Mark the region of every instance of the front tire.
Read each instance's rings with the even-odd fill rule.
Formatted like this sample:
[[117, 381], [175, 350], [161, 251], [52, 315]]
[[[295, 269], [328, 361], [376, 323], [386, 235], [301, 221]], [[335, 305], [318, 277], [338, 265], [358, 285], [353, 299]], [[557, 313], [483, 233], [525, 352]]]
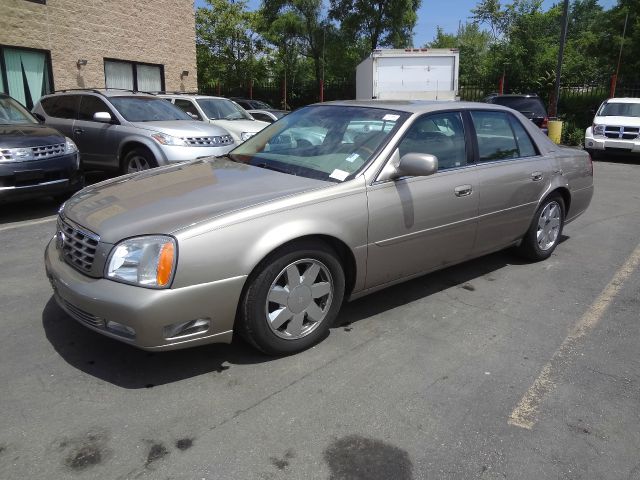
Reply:
[[255, 275], [250, 279], [239, 309], [239, 333], [256, 348], [267, 354], [274, 355], [292, 354], [309, 348], [325, 337], [339, 311], [344, 295], [345, 281], [344, 272], [336, 254], [330, 247], [320, 242], [304, 242], [285, 247], [269, 257], [259, 266]]
[[132, 173], [146, 170], [157, 167], [159, 165], [151, 152], [145, 148], [135, 148], [126, 154], [122, 163], [121, 172], [124, 174]]
[[524, 257], [533, 261], [540, 261], [550, 257], [559, 242], [564, 224], [565, 214], [565, 206], [564, 201], [560, 195], [556, 194], [552, 194], [543, 201], [537, 209], [529, 229], [525, 235], [518, 249], [519, 253]]

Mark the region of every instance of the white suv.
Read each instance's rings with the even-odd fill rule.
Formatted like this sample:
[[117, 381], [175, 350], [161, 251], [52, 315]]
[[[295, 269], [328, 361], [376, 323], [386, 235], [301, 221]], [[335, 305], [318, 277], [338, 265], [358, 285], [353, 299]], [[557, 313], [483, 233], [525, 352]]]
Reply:
[[603, 102], [595, 115], [592, 126], [587, 129], [585, 135], [585, 149], [594, 156], [605, 151], [612, 153], [635, 154], [640, 156], [640, 98], [612, 98]]
[[193, 118], [221, 127], [230, 133], [236, 143], [241, 143], [269, 125], [269, 123], [257, 120], [236, 103], [229, 99], [221, 97], [185, 94], [160, 94], [159, 96], [169, 100]]

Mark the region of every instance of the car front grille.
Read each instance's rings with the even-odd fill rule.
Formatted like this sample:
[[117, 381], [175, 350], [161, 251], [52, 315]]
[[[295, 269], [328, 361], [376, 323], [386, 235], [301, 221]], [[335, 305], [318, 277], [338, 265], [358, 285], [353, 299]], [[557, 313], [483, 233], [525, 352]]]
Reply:
[[183, 139], [188, 145], [193, 146], [212, 147], [229, 145], [233, 144], [233, 138], [229, 135], [224, 135], [222, 136], [196, 137], [184, 137]]
[[[11, 161], [16, 162], [34, 160], [42, 160], [63, 155], [65, 151], [65, 146], [64, 142], [59, 144], [55, 144], [31, 147], [27, 147], [18, 149], [4, 149], [0, 150], [0, 161]], [[24, 154], [25, 149], [27, 152], [31, 150], [31, 155]], [[24, 152], [16, 154], [16, 150]]]
[[98, 328], [105, 328], [105, 322], [103, 319], [85, 311], [74, 305], [68, 302], [59, 296], [58, 297], [67, 311], [76, 319], [91, 326]]
[[31, 148], [33, 155], [36, 160], [49, 158], [62, 155], [65, 151], [65, 143], [55, 144], [43, 146], [33, 147]]
[[640, 132], [640, 127], [633, 127], [611, 126], [605, 126], [605, 137], [613, 139], [623, 139], [627, 140], [634, 139], [638, 137]]
[[74, 225], [60, 218], [58, 220], [57, 236], [58, 247], [62, 252], [62, 256], [66, 262], [78, 270], [84, 273], [90, 272], [99, 242], [99, 236]]

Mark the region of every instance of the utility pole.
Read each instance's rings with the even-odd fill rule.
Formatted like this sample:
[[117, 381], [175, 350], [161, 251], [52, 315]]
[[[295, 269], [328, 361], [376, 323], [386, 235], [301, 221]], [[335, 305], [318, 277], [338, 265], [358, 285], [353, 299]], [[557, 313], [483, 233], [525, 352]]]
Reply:
[[557, 117], [557, 108], [560, 92], [561, 73], [562, 67], [564, 50], [566, 39], [568, 24], [568, 16], [569, 0], [564, 0], [563, 13], [561, 23], [561, 33], [560, 42], [556, 72], [556, 76], [553, 101], [550, 107], [550, 117]]
[[614, 97], [616, 88], [619, 71], [620, 67], [623, 48], [627, 25], [628, 19], [628, 11], [627, 11], [624, 24], [619, 53], [619, 55], [616, 70], [611, 82], [611, 88], [610, 97]]

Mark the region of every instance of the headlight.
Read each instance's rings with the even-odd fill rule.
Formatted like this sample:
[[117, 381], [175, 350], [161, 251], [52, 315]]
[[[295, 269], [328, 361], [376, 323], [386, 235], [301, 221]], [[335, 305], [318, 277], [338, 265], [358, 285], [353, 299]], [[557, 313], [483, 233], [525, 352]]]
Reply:
[[598, 125], [594, 124], [593, 127], [593, 134], [596, 135], [604, 135], [605, 127], [605, 125]]
[[151, 135], [156, 141], [162, 145], [173, 146], [189, 146], [183, 139], [176, 137], [171, 136], [163, 133], [156, 133]]
[[255, 135], [255, 132], [242, 132], [240, 138], [244, 141]]
[[125, 283], [151, 288], [168, 288], [174, 275], [177, 256], [177, 246], [174, 238], [166, 236], [154, 235], [133, 238], [122, 241], [112, 250], [105, 273], [106, 278]]
[[70, 154], [77, 153], [78, 149], [75, 143], [70, 138], [66, 137], [65, 138], [65, 154]]

